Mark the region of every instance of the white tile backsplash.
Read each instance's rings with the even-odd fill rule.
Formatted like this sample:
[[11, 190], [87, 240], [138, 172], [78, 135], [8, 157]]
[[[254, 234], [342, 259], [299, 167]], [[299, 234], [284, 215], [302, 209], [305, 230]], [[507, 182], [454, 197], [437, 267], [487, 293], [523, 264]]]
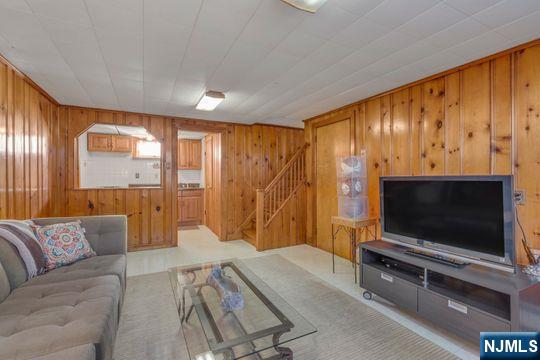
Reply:
[[87, 188], [104, 187], [108, 186], [127, 187], [131, 184], [148, 185], [154, 185], [159, 186], [161, 182], [160, 177], [161, 172], [160, 167], [160, 160], [152, 159], [147, 160], [139, 159], [132, 159], [131, 154], [121, 153], [93, 152], [87, 152], [87, 137], [84, 133], [79, 139], [80, 188]]

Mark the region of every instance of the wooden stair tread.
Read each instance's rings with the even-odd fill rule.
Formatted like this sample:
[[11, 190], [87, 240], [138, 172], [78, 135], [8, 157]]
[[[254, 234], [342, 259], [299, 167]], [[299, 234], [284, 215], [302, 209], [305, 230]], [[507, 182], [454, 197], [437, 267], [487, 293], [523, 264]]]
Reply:
[[256, 238], [256, 230], [253, 228], [243, 229], [244, 240], [248, 241], [251, 244], [255, 246]]
[[250, 228], [243, 230], [243, 234], [252, 239], [255, 239], [256, 237], [256, 230], [253, 228]]

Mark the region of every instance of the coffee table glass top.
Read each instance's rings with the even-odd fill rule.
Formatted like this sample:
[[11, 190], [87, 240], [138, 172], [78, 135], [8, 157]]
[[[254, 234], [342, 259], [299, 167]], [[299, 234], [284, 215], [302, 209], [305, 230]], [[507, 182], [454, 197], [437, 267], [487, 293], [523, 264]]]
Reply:
[[[316, 328], [307, 321], [274, 291], [244, 265], [240, 260], [234, 259], [203, 264], [172, 268], [168, 271], [184, 335], [191, 359], [236, 359], [255, 354], [257, 358], [266, 358], [285, 359], [292, 358], [292, 351], [280, 345], [290, 341], [317, 332]], [[221, 288], [208, 280], [212, 270], [221, 269], [228, 283], [239, 287], [244, 306], [238, 306], [236, 310], [225, 311], [221, 303], [223, 292]]]

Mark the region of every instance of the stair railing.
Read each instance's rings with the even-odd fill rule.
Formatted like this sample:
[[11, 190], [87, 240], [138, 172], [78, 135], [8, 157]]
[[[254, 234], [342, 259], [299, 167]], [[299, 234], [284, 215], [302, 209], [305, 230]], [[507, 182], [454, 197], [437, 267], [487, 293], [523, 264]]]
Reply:
[[259, 233], [262, 227], [267, 227], [275, 217], [286, 204], [289, 199], [294, 195], [300, 186], [305, 182], [306, 176], [306, 148], [310, 145], [304, 144], [292, 157], [266, 188], [257, 190], [256, 209], [257, 232]]

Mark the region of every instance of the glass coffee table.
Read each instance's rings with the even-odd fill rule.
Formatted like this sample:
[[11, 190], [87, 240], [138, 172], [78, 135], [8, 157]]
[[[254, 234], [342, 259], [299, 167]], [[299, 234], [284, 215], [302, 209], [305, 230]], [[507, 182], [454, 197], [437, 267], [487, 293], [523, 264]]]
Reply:
[[[191, 359], [198, 360], [225, 359], [293, 359], [293, 353], [291, 349], [282, 345], [288, 342], [314, 333], [318, 330], [306, 320], [239, 260], [233, 259], [204, 264], [172, 268], [168, 270], [184, 336]], [[239, 286], [244, 303], [240, 310], [226, 311], [222, 308], [220, 293], [206, 282], [210, 273], [216, 267], [220, 268], [225, 276]]]

